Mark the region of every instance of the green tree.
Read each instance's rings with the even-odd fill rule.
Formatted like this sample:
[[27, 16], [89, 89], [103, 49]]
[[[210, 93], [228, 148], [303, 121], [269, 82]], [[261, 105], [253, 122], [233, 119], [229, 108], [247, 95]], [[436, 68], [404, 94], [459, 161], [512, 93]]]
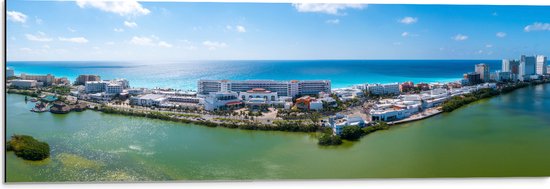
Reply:
[[321, 137], [319, 139], [318, 144], [324, 146], [334, 145], [338, 145], [342, 144], [342, 141], [340, 137], [335, 135], [324, 133], [323, 133]]
[[359, 126], [345, 126], [342, 130], [341, 138], [343, 139], [350, 140], [358, 140], [363, 134], [363, 132]]

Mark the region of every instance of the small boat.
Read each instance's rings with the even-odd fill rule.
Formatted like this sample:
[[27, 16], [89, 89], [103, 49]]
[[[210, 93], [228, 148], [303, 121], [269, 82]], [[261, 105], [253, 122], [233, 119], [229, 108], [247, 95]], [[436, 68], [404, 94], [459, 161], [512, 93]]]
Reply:
[[31, 98], [30, 101], [33, 102], [37, 102], [39, 100], [36, 98]]

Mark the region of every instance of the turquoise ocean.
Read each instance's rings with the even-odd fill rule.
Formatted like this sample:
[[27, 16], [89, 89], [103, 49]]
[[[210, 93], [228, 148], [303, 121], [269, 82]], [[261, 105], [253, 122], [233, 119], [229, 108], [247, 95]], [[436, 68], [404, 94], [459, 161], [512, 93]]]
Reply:
[[380, 83], [412, 81], [417, 82], [442, 82], [459, 80], [463, 73], [474, 71], [474, 64], [485, 63], [489, 65], [491, 71], [501, 69], [501, 60], [285, 60], [271, 61], [265, 60], [259, 61], [242, 60], [244, 61], [192, 61], [170, 62], [122, 62], [78, 61], [10, 61], [7, 66], [14, 69], [16, 74], [24, 73], [31, 74], [45, 74], [50, 73], [58, 77], [66, 77], [73, 81], [79, 74], [98, 74], [104, 79], [125, 78], [129, 80], [132, 87], [145, 87], [152, 88], [157, 87], [187, 90], [196, 90], [197, 80], [205, 79], [256, 80], [260, 79], [279, 80], [308, 80], [313, 79], [332, 80], [332, 88], [340, 88], [365, 83]]

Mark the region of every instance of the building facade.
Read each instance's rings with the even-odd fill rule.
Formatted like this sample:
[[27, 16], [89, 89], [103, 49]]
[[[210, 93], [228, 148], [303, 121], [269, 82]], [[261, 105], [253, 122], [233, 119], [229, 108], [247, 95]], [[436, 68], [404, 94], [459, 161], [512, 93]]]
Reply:
[[11, 86], [19, 88], [26, 88], [24, 89], [32, 88], [37, 86], [37, 81], [35, 80], [23, 80], [17, 79], [19, 80], [12, 80], [11, 82]]
[[246, 101], [250, 100], [254, 98], [259, 98], [263, 99], [267, 102], [276, 101], [278, 100], [278, 96], [277, 92], [273, 92], [262, 88], [255, 88], [244, 92], [239, 92], [239, 98], [240, 96], [241, 100]]
[[241, 105], [242, 103], [239, 98], [237, 92], [211, 92], [204, 100], [204, 109], [210, 111], [214, 110], [232, 108], [230, 107]]
[[547, 74], [547, 57], [542, 55], [538, 55], [536, 58], [536, 74], [539, 75], [543, 75]]
[[400, 91], [400, 92], [405, 93], [403, 92], [407, 92], [413, 90], [414, 90], [414, 83], [410, 81], [402, 83], [399, 85]]
[[531, 76], [536, 74], [536, 57], [534, 56], [528, 56], [522, 55], [520, 61], [519, 68], [519, 72], [518, 76], [520, 80], [522, 80]]
[[495, 80], [498, 81], [510, 81], [512, 80], [512, 76], [510, 72], [498, 71], [496, 71], [495, 74]]
[[143, 106], [159, 106], [164, 103], [167, 99], [164, 95], [152, 94], [148, 94], [137, 97], [130, 97], [130, 103], [134, 105]]
[[84, 85], [87, 83], [85, 82], [92, 81], [101, 81], [101, 77], [98, 75], [80, 75], [76, 78], [75, 83], [75, 85]]
[[109, 83], [105, 85], [105, 92], [108, 94], [118, 94], [123, 92], [123, 86], [117, 83]]
[[85, 92], [88, 93], [92, 93], [105, 92], [106, 84], [107, 86], [108, 82], [102, 81], [89, 81], [85, 83]]
[[476, 64], [475, 67], [475, 72], [480, 74], [480, 79], [484, 82], [488, 82], [490, 79], [490, 75], [489, 66], [486, 64], [482, 63], [480, 64]]
[[513, 74], [519, 74], [519, 60], [515, 60], [503, 59], [502, 62], [502, 72], [509, 72]]
[[44, 75], [28, 75], [24, 73], [21, 74], [21, 79], [24, 80], [35, 80], [38, 82], [42, 82], [44, 86], [49, 86], [53, 84], [55, 80], [55, 78], [54, 76], [50, 74]]
[[397, 83], [379, 84], [370, 84], [367, 86], [367, 90], [370, 94], [379, 95], [399, 95], [400, 93], [400, 87], [399, 83], [395, 82]]
[[10, 68], [6, 68], [6, 78], [12, 77], [15, 76], [14, 70]]
[[482, 83], [482, 81], [479, 73], [475, 72], [472, 72], [464, 74], [464, 80], [465, 80], [467, 85], [475, 85], [481, 83]]
[[316, 95], [320, 92], [331, 93], [331, 85], [330, 81], [326, 80], [308, 80], [300, 81], [296, 80], [288, 81], [260, 80], [246, 80], [242, 81], [232, 80], [198, 80], [198, 94], [204, 95], [208, 95], [212, 92], [245, 92], [256, 88], [260, 88], [274, 92], [275, 92], [280, 96], [288, 96], [293, 97], [301, 95]]

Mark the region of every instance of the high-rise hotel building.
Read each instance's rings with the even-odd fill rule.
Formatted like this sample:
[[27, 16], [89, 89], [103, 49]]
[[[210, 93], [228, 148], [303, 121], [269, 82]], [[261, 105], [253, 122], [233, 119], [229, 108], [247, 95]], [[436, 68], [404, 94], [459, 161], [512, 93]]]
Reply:
[[512, 74], [519, 74], [519, 60], [515, 60], [503, 59], [502, 62], [502, 72], [510, 72]]
[[536, 74], [536, 57], [534, 56], [528, 56], [522, 55], [520, 61], [519, 70], [519, 74], [520, 79], [522, 79]]
[[480, 79], [484, 82], [488, 82], [490, 79], [489, 66], [486, 64], [482, 63], [480, 64], [476, 64], [475, 67], [475, 72], [480, 74]]
[[542, 55], [538, 55], [536, 58], [536, 74], [539, 75], [543, 75], [547, 74], [547, 57]]
[[198, 94], [206, 95], [212, 92], [224, 92], [228, 91], [235, 92], [245, 92], [256, 88], [260, 88], [274, 92], [277, 92], [278, 96], [285, 96], [294, 97], [300, 95], [316, 95], [320, 92], [331, 93], [331, 82], [328, 80], [305, 80], [301, 81], [297, 80], [286, 81], [264, 80], [198, 80]]

